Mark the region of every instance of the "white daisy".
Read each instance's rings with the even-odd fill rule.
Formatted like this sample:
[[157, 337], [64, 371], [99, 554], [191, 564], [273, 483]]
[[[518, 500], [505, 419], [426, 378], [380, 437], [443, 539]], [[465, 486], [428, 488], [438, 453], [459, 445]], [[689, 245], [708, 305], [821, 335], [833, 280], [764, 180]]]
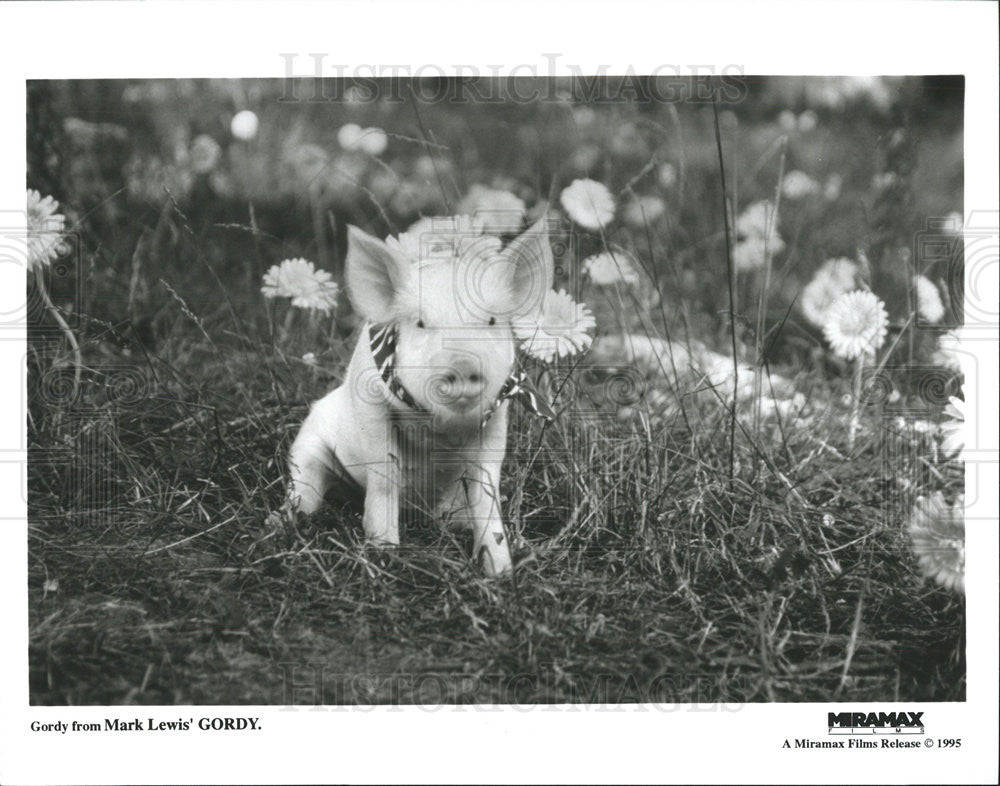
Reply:
[[888, 189], [896, 183], [897, 177], [895, 173], [891, 172], [883, 172], [873, 176], [871, 182], [873, 191], [883, 191]]
[[208, 174], [218, 165], [222, 152], [220, 145], [210, 136], [202, 133], [192, 141], [190, 153], [190, 160], [193, 171], [199, 174]]
[[586, 229], [596, 231], [610, 223], [614, 219], [615, 205], [614, 198], [605, 185], [590, 179], [576, 179], [560, 193], [560, 202], [572, 220]]
[[856, 288], [859, 266], [851, 260], [846, 258], [829, 259], [817, 270], [812, 279], [803, 289], [799, 302], [803, 315], [814, 325], [821, 328], [827, 322], [827, 312], [834, 301], [842, 294]]
[[224, 171], [215, 171], [209, 177], [209, 182], [214, 192], [219, 195], [227, 198], [235, 195], [235, 188], [231, 177]]
[[354, 123], [347, 123], [338, 130], [337, 137], [338, 144], [345, 150], [354, 150], [358, 148], [360, 138], [364, 132], [360, 126]]
[[816, 113], [812, 109], [807, 109], [798, 116], [798, 129], [804, 133], [808, 133], [814, 130], [818, 123], [818, 118]]
[[738, 241], [733, 248], [733, 261], [737, 270], [744, 271], [756, 270], [763, 268], [765, 261], [765, 244], [762, 237], [754, 236]]
[[671, 163], [667, 162], [660, 166], [658, 172], [658, 180], [662, 188], [669, 190], [677, 183], [677, 168]]
[[785, 244], [778, 234], [779, 220], [772, 203], [766, 200], [762, 200], [748, 206], [739, 216], [736, 223], [738, 239], [758, 238], [762, 240], [766, 237], [770, 251], [775, 254], [783, 250]]
[[261, 291], [268, 298], [289, 297], [293, 306], [328, 313], [335, 308], [339, 288], [327, 271], [315, 269], [313, 263], [302, 258], [286, 259], [278, 265], [272, 266], [264, 276]]
[[647, 157], [649, 153], [648, 146], [639, 128], [632, 123], [626, 122], [616, 127], [608, 141], [610, 150], [614, 155], [634, 159], [642, 159]]
[[514, 324], [514, 332], [522, 342], [522, 349], [532, 356], [549, 363], [557, 357], [571, 356], [585, 350], [592, 342], [593, 338], [587, 331], [596, 326], [595, 319], [586, 306], [575, 302], [564, 290], [547, 292], [541, 313], [535, 321], [518, 322]]
[[883, 344], [888, 330], [888, 316], [883, 302], [872, 293], [864, 290], [857, 290], [840, 295], [830, 307], [823, 329], [824, 335], [836, 355], [850, 361], [862, 355], [873, 355]]
[[491, 188], [480, 184], [474, 184], [459, 205], [458, 212], [474, 216], [481, 221], [485, 231], [492, 234], [501, 234], [515, 232], [524, 224], [526, 209], [524, 201], [509, 191]]
[[943, 366], [957, 372], [961, 372], [961, 349], [963, 341], [966, 340], [964, 326], [943, 334], [938, 338], [938, 346], [932, 356], [932, 360], [935, 364]]
[[363, 130], [357, 142], [358, 149], [367, 154], [374, 157], [380, 156], [387, 149], [388, 143], [388, 136], [384, 130], [375, 127], [371, 127]]
[[60, 204], [51, 196], [47, 196], [43, 199], [37, 190], [28, 189], [26, 193], [27, 203], [27, 236], [28, 266], [31, 270], [47, 265], [69, 250], [63, 236], [65, 229], [65, 216], [56, 212]]
[[255, 138], [258, 132], [259, 126], [259, 120], [256, 114], [249, 110], [242, 110], [232, 117], [230, 129], [233, 137], [242, 141], [249, 141]]
[[645, 195], [630, 202], [625, 208], [623, 214], [624, 222], [635, 229], [642, 229], [648, 224], [653, 224], [666, 213], [666, 206], [661, 198], [653, 195]]
[[639, 285], [640, 277], [634, 265], [631, 257], [622, 251], [617, 252], [605, 252], [594, 255], [585, 260], [583, 264], [584, 270], [594, 284], [601, 286], [611, 286], [618, 283], [629, 285]]
[[368, 183], [368, 188], [380, 203], [385, 203], [389, 202], [400, 186], [401, 182], [400, 178], [394, 171], [387, 171], [381, 168], [376, 170], [372, 173]]
[[938, 289], [933, 282], [923, 275], [918, 275], [913, 278], [916, 297], [916, 305], [917, 313], [920, 317], [928, 322], [935, 323], [939, 322], [945, 315], [945, 309]]
[[823, 188], [823, 199], [830, 202], [836, 201], [839, 197], [842, 189], [843, 179], [840, 174], [834, 173], [827, 178]]
[[795, 114], [789, 109], [785, 109], [779, 114], [778, 123], [782, 130], [789, 134], [797, 129], [797, 119]]
[[338, 144], [346, 151], [359, 151], [374, 157], [380, 156], [388, 147], [388, 136], [383, 129], [375, 127], [363, 128], [354, 123], [347, 123], [339, 129], [337, 135]]
[[820, 185], [815, 180], [805, 173], [799, 170], [792, 170], [785, 175], [782, 181], [782, 193], [787, 199], [798, 200], [815, 194], [820, 191]]
[[593, 124], [596, 118], [596, 111], [587, 105], [575, 107], [572, 111], [574, 122], [581, 127], [587, 127]]
[[928, 497], [919, 496], [910, 518], [909, 532], [913, 549], [923, 573], [948, 590], [965, 592], [965, 539], [964, 500], [961, 496], [950, 508], [939, 491]]
[[443, 167], [447, 165], [446, 161], [442, 159], [436, 160], [428, 155], [423, 155], [416, 159], [413, 165], [413, 172], [419, 178], [429, 180], [436, 180], [439, 172]]
[[578, 172], [584, 173], [588, 173], [596, 168], [601, 158], [601, 149], [595, 145], [584, 145], [573, 152], [569, 158], [569, 164], [572, 169]]
[[965, 401], [957, 397], [949, 397], [949, 404], [944, 408], [944, 413], [947, 418], [941, 422], [940, 429], [942, 436], [942, 449], [945, 455], [950, 458], [960, 459], [961, 454], [965, 446]]

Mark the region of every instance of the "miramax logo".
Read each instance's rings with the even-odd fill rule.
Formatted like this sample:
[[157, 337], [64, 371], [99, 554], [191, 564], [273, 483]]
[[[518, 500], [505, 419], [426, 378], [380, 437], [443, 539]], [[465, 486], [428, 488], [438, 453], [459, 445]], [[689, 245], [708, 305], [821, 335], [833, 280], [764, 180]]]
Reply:
[[828, 713], [828, 734], [855, 734], [860, 733], [877, 734], [898, 733], [921, 734], [925, 733], [922, 718], [923, 712], [852, 712]]

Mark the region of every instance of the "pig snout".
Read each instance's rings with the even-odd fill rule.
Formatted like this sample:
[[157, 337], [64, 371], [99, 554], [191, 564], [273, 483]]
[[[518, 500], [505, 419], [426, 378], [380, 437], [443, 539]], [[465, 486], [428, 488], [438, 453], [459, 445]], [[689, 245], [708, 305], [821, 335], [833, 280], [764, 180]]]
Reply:
[[479, 402], [485, 389], [486, 380], [479, 362], [465, 355], [451, 356], [443, 364], [437, 380], [436, 393], [442, 403], [452, 408], [465, 409]]

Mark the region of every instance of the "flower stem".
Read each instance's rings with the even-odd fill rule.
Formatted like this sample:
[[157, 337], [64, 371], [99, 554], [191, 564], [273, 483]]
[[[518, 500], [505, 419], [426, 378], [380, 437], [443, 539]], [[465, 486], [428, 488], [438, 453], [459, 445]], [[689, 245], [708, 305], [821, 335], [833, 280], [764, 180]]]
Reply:
[[295, 315], [295, 307], [289, 305], [283, 324], [279, 341], [280, 344], [284, 346], [288, 340]]
[[46, 309], [52, 318], [56, 321], [67, 340], [73, 353], [74, 366], [73, 393], [72, 400], [75, 400], [79, 390], [82, 366], [82, 356], [78, 341], [73, 332], [55, 305], [50, 296], [45, 285], [43, 272], [40, 266], [35, 271], [36, 285], [41, 296]]
[[863, 373], [865, 358], [864, 353], [860, 353], [856, 361], [853, 385], [853, 401], [852, 410], [849, 428], [848, 445], [849, 451], [853, 452], [857, 432], [859, 427], [860, 415], [860, 403], [862, 391]]

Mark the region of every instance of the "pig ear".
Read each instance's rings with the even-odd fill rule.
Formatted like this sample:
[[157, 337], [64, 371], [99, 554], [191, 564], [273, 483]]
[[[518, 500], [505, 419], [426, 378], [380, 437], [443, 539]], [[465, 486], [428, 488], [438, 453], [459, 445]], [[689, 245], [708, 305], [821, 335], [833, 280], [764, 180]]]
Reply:
[[384, 242], [371, 236], [354, 226], [348, 226], [348, 247], [345, 278], [350, 300], [355, 310], [368, 321], [377, 323], [390, 321], [396, 296], [405, 284], [407, 262], [395, 255]]
[[513, 296], [514, 312], [519, 315], [533, 315], [541, 308], [545, 293], [552, 288], [554, 268], [553, 256], [549, 240], [547, 220], [544, 216], [530, 228], [510, 243], [501, 254], [510, 264], [509, 286]]

